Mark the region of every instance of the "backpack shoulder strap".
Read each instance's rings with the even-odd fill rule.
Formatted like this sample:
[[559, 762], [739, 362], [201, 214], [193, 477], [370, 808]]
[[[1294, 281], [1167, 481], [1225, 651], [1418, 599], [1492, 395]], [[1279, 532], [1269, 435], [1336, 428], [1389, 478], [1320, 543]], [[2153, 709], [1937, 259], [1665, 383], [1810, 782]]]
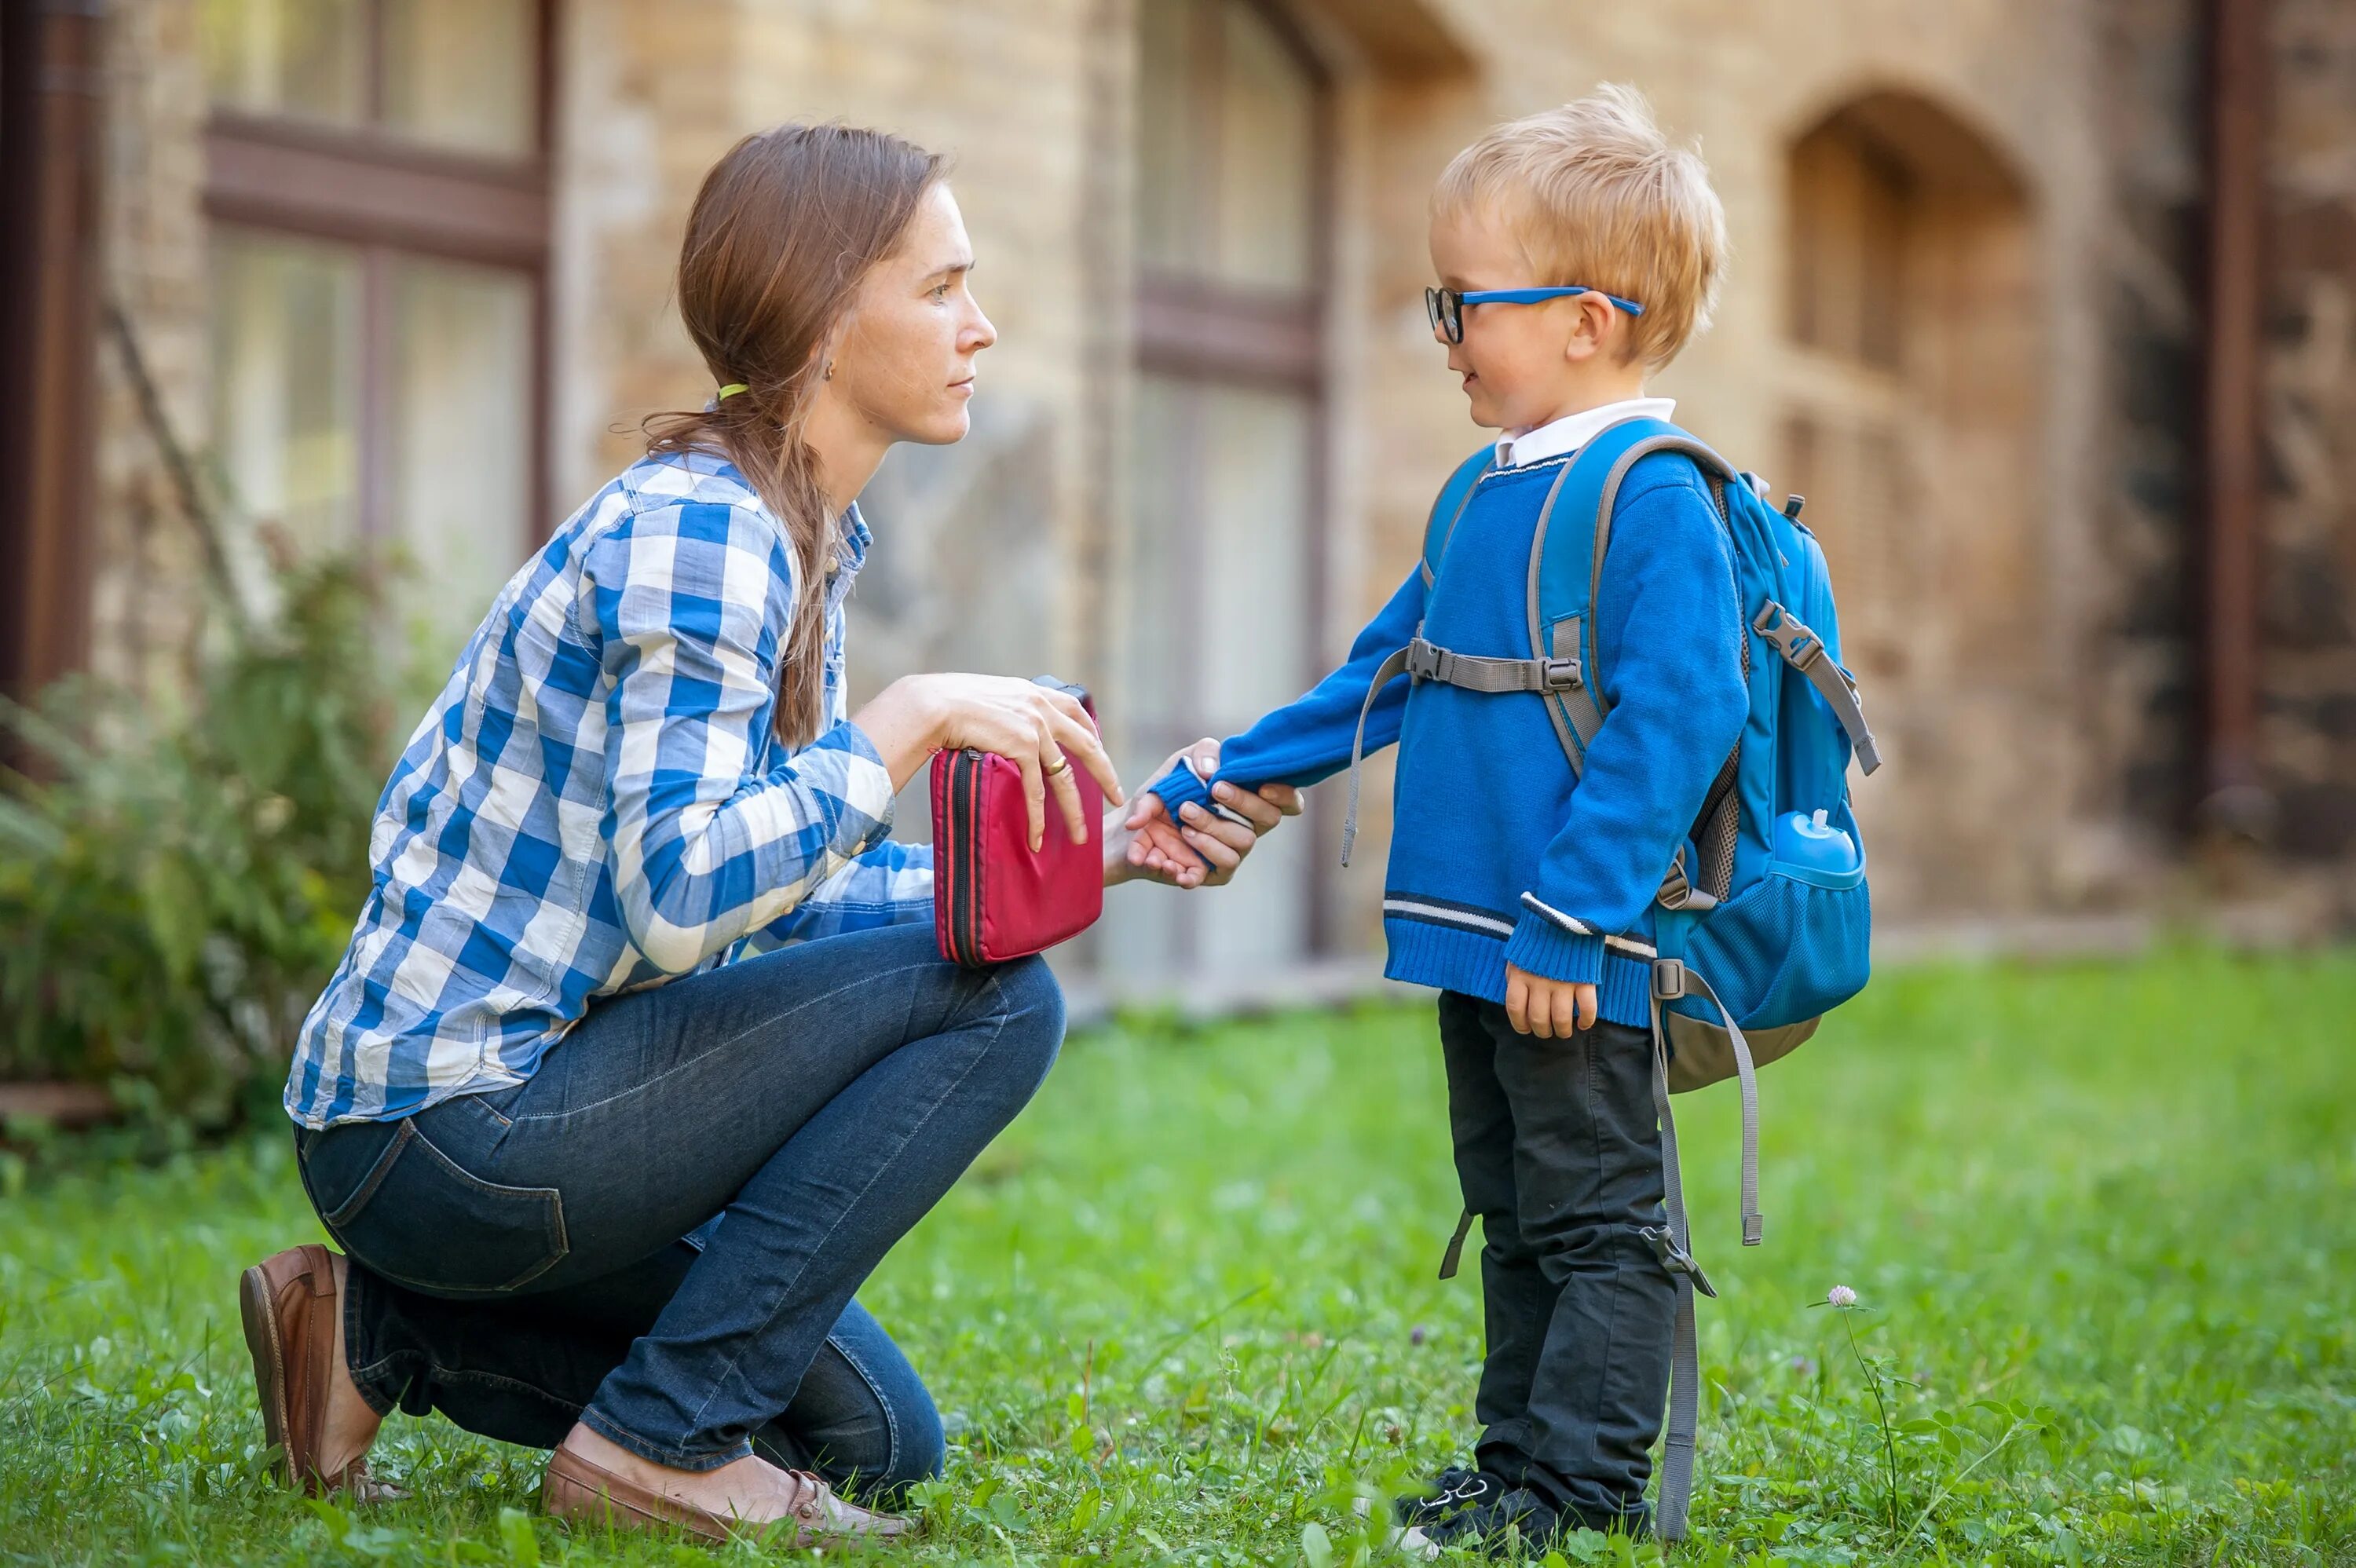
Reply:
[[1582, 771], [1585, 749], [1601, 725], [1604, 710], [1594, 612], [1617, 495], [1630, 470], [1644, 457], [1660, 452], [1679, 452], [1694, 460], [1724, 507], [1722, 485], [1736, 481], [1733, 468], [1710, 448], [1675, 425], [1651, 418], [1633, 418], [1609, 426], [1580, 448], [1550, 496], [1533, 540], [1527, 580], [1528, 631], [1533, 657], [1579, 658], [1582, 677], [1576, 687], [1547, 694], [1548, 714], [1575, 773]]
[[[1419, 566], [1424, 591], [1428, 596], [1434, 584], [1447, 544], [1479, 481], [1495, 463], [1495, 447], [1493, 442], [1472, 453], [1458, 464], [1440, 491], [1428, 516]], [[1374, 675], [1361, 709], [1349, 771], [1349, 798], [1342, 833], [1341, 865], [1348, 867], [1355, 840], [1364, 733], [1377, 695], [1398, 674], [1411, 673], [1410, 657], [1419, 647], [1424, 647], [1419, 619], [1415, 643], [1390, 655]]]
[[1451, 474], [1436, 498], [1427, 521], [1421, 561], [1421, 574], [1427, 592], [1433, 585], [1449, 540], [1478, 482], [1495, 464], [1495, 445], [1491, 443], [1465, 458]]

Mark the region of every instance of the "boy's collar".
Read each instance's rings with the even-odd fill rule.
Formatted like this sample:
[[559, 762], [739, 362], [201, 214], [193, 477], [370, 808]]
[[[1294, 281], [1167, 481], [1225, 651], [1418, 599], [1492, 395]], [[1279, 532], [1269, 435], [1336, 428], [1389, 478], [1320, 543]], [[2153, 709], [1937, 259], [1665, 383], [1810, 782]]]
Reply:
[[1520, 466], [1572, 452], [1607, 427], [1630, 418], [1644, 417], [1668, 421], [1676, 406], [1672, 398], [1641, 397], [1614, 401], [1558, 419], [1516, 437], [1501, 437], [1496, 443], [1496, 462], [1499, 468]]

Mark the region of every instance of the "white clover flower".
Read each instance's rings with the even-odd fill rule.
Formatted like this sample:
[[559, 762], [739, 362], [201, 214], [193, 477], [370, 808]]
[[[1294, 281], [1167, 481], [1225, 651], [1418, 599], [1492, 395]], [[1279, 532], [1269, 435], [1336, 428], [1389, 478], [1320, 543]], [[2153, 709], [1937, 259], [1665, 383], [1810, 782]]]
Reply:
[[1854, 1307], [1858, 1302], [1858, 1295], [1854, 1289], [1845, 1285], [1836, 1285], [1830, 1288], [1826, 1299], [1826, 1304], [1837, 1310], [1847, 1310]]

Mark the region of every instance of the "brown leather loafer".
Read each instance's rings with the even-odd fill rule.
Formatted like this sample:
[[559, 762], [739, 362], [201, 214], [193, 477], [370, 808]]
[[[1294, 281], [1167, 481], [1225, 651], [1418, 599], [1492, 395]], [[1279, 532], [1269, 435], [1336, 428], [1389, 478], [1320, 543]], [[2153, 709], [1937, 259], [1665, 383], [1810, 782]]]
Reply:
[[316, 1496], [341, 1490], [371, 1501], [400, 1495], [397, 1489], [370, 1479], [364, 1458], [350, 1460], [331, 1476], [323, 1472], [319, 1449], [334, 1372], [337, 1296], [330, 1251], [313, 1243], [282, 1252], [244, 1271], [240, 1286], [241, 1317], [252, 1363], [267, 1441], [280, 1451], [282, 1473], [289, 1484]]
[[683, 1531], [708, 1542], [725, 1542], [733, 1534], [752, 1537], [766, 1544], [815, 1549], [864, 1540], [891, 1541], [907, 1534], [914, 1525], [906, 1519], [865, 1509], [839, 1498], [822, 1479], [807, 1472], [787, 1471], [797, 1494], [788, 1516], [773, 1520], [748, 1520], [723, 1515], [680, 1501], [619, 1475], [562, 1447], [550, 1456], [541, 1493], [544, 1512], [569, 1521], [603, 1523], [616, 1530]]

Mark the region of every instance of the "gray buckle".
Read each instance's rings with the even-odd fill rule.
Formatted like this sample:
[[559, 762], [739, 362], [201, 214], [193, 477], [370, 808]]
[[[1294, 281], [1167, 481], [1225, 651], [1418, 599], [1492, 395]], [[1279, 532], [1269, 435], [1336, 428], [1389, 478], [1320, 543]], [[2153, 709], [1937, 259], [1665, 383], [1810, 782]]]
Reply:
[[1770, 601], [1763, 607], [1751, 624], [1788, 663], [1804, 671], [1825, 652], [1822, 639], [1777, 603]]
[[1716, 1298], [1716, 1292], [1698, 1264], [1687, 1250], [1678, 1246], [1667, 1226], [1642, 1228], [1638, 1234], [1651, 1245], [1658, 1260], [1669, 1273], [1686, 1275], [1691, 1279], [1695, 1289], [1704, 1296]]
[[1682, 846], [1674, 854], [1671, 867], [1656, 894], [1657, 901], [1665, 908], [1676, 911], [1690, 910], [1698, 912], [1705, 912], [1718, 905], [1716, 897], [1694, 885], [1686, 871], [1686, 850]]
[[1548, 658], [1542, 661], [1545, 687], [1549, 691], [1575, 688], [1582, 685], [1583, 676], [1581, 662], [1576, 657]]
[[1655, 999], [1665, 1001], [1680, 999], [1687, 996], [1686, 968], [1681, 960], [1671, 958], [1656, 958], [1651, 967], [1652, 995]]
[[1691, 884], [1680, 865], [1674, 868], [1656, 894], [1656, 900], [1663, 908], [1674, 911], [1704, 913], [1715, 908], [1719, 901], [1715, 896]]

